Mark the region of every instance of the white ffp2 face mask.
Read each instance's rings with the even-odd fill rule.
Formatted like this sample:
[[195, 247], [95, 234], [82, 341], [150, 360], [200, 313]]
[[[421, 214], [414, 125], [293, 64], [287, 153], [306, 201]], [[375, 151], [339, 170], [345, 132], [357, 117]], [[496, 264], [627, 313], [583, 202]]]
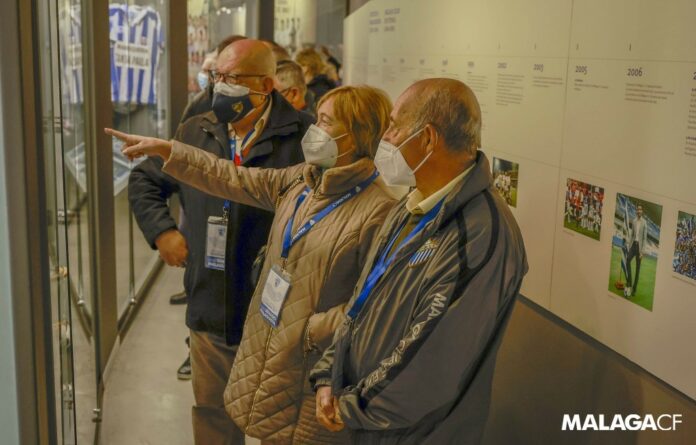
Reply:
[[347, 133], [334, 138], [321, 128], [313, 124], [308, 129], [301, 142], [305, 161], [310, 164], [325, 168], [330, 168], [335, 166], [337, 159], [342, 156], [349, 154], [353, 149], [339, 156], [336, 141], [337, 140], [347, 135]]
[[413, 138], [422, 132], [423, 128], [414, 133], [401, 143], [398, 147], [382, 139], [379, 144], [374, 161], [375, 165], [386, 184], [390, 186], [406, 186], [411, 187], [416, 186], [415, 173], [427, 160], [432, 153], [428, 153], [415, 169], [411, 169], [407, 163], [400, 150], [407, 143]]

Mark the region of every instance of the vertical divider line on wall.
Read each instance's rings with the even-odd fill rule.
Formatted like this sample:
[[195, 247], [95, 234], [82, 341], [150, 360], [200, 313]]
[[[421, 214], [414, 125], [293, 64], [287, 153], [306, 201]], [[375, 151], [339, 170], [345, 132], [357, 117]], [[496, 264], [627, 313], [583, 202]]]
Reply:
[[559, 220], [558, 217], [560, 209], [559, 207], [565, 205], [560, 202], [558, 198], [562, 186], [562, 165], [563, 153], [565, 145], [565, 122], [567, 114], [567, 105], [569, 82], [569, 72], [571, 56], [570, 54], [571, 50], [573, 30], [572, 28], [573, 22], [574, 0], [571, 0], [571, 8], [569, 20], [568, 49], [566, 64], [566, 72], [565, 89], [563, 103], [563, 108], [561, 140], [561, 146], [559, 151], [558, 166], [558, 174], [556, 190], [556, 207], [554, 225], [554, 232], [551, 255], [551, 271], [549, 285], [549, 307], [546, 309], [554, 313], [552, 308], [553, 304], [553, 289], [555, 262], [555, 250]]
[[117, 312], [115, 256], [115, 240], [112, 143], [111, 138], [104, 133], [103, 128], [113, 124], [110, 90], [110, 56], [108, 0], [93, 0], [82, 3], [82, 36], [85, 119], [85, 135], [88, 194], [89, 203], [88, 212], [89, 230], [90, 272], [91, 279], [90, 290], [92, 300], [95, 341], [95, 361], [97, 389], [97, 405], [94, 409], [94, 422], [100, 422], [104, 387], [103, 374], [117, 338]]

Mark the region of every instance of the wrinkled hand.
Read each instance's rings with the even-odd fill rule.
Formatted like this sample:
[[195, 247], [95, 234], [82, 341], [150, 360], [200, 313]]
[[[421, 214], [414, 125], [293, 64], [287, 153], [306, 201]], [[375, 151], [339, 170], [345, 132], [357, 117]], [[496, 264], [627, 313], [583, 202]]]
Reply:
[[161, 139], [124, 133], [110, 128], [104, 128], [105, 133], [110, 135], [124, 142], [122, 153], [131, 160], [144, 156], [159, 156], [166, 161], [170, 155], [172, 145], [170, 141]]
[[188, 249], [186, 240], [179, 230], [174, 229], [170, 229], [159, 235], [155, 241], [157, 247], [161, 258], [167, 265], [177, 267], [185, 267], [188, 254]]
[[332, 395], [331, 388], [330, 386], [322, 386], [317, 390], [316, 397], [316, 417], [320, 424], [330, 431], [335, 432], [341, 431], [345, 426], [340, 417], [338, 402], [338, 399]]

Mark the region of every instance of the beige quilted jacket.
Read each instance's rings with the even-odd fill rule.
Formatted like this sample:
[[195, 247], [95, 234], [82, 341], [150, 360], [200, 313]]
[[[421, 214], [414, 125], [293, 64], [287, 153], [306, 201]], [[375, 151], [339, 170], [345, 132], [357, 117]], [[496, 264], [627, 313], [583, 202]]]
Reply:
[[280, 170], [236, 167], [231, 162], [175, 141], [172, 153], [162, 170], [178, 179], [213, 195], [276, 212], [269, 237], [266, 258], [246, 319], [243, 336], [224, 396], [228, 413], [246, 434], [263, 440], [264, 444], [327, 444], [347, 442], [346, 432], [330, 433], [318, 424], [315, 418], [314, 394], [307, 380], [308, 374], [324, 349], [331, 343], [334, 331], [343, 322], [345, 305], [352, 294], [373, 238], [396, 201], [380, 177], [362, 192], [339, 207], [314, 226], [310, 232], [293, 246], [283, 268], [292, 275], [291, 286], [281, 311], [279, 326], [273, 329], [260, 313], [261, 294], [271, 266], [282, 265], [281, 253], [284, 229], [294, 210], [297, 199], [307, 186], [312, 190], [300, 207], [294, 220], [293, 233], [312, 216], [373, 174], [375, 170], [372, 160], [364, 158], [348, 166], [329, 169], [322, 173], [316, 166], [302, 165]]

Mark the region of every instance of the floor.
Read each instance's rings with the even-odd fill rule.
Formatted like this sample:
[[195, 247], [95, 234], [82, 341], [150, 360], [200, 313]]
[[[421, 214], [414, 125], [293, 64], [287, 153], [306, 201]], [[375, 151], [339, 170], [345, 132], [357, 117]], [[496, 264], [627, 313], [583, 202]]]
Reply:
[[[686, 419], [696, 418], [696, 406], [692, 401], [610, 350], [571, 328], [526, 300], [518, 302], [499, 353], [486, 435], [483, 444], [490, 445], [540, 443], [638, 445], [695, 443], [696, 429], [687, 421], [680, 430], [669, 432], [633, 432], [564, 434], [560, 428], [560, 413], [682, 413]], [[167, 267], [161, 273], [120, 348], [107, 375], [101, 443], [111, 445], [165, 444], [169, 445], [192, 444], [190, 413], [192, 394], [190, 383], [176, 380], [176, 370], [186, 356], [184, 316], [185, 307], [168, 305], [168, 296], [180, 290], [183, 271]], [[259, 441], [247, 439], [247, 445], [258, 445]]]
[[[183, 270], [165, 267], [158, 278], [118, 351], [106, 377], [106, 383], [101, 443], [112, 445], [193, 445], [190, 412], [193, 400], [190, 381], [181, 381], [176, 378], [176, 371], [186, 356], [187, 348], [184, 341], [188, 332], [184, 322], [185, 306], [171, 306], [168, 302], [169, 296], [181, 289]], [[247, 445], [258, 445], [258, 440], [247, 438]]]

